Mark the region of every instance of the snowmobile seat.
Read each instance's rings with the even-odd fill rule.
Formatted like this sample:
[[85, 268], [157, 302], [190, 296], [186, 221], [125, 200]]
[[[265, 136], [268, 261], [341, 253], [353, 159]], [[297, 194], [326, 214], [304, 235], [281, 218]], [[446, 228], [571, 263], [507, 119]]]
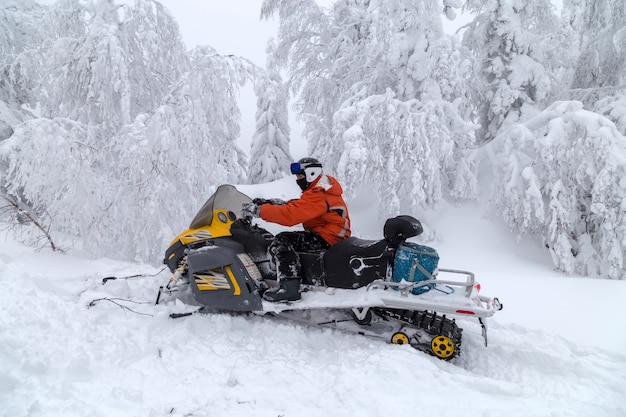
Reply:
[[323, 257], [325, 276], [325, 284], [330, 287], [353, 289], [365, 286], [377, 279], [385, 279], [391, 272], [391, 262], [393, 258], [394, 251], [387, 240], [367, 240], [354, 237], [350, 237], [337, 243], [327, 250]]
[[384, 238], [393, 248], [397, 248], [402, 242], [408, 238], [418, 236], [424, 231], [420, 221], [409, 215], [400, 215], [386, 220], [384, 227]]

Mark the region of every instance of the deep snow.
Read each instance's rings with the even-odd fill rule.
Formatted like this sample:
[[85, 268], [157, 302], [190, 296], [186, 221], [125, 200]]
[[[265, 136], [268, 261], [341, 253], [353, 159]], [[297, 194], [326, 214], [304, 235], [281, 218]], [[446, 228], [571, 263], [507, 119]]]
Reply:
[[[0, 415], [8, 417], [35, 416], [179, 416], [413, 416], [626, 417], [626, 282], [564, 276], [553, 271], [549, 256], [527, 237], [518, 241], [477, 205], [467, 204], [458, 206], [442, 205], [436, 213], [424, 213], [436, 230], [437, 240], [426, 243], [437, 248], [441, 257], [440, 266], [474, 271], [485, 295], [500, 297], [505, 309], [489, 320], [489, 347], [484, 348], [478, 324], [468, 319], [457, 320], [464, 329], [463, 354], [449, 364], [404, 346], [397, 346], [328, 329], [315, 329], [264, 317], [217, 314], [170, 319], [168, 314], [193, 308], [172, 298], [154, 306], [158, 287], [166, 283], [170, 275], [159, 266], [104, 260], [89, 260], [76, 249], [63, 254], [23, 246], [4, 232], [0, 241]], [[350, 205], [354, 234], [376, 239], [382, 235], [382, 221], [374, 220], [372, 207], [361, 202]], [[297, 190], [289, 180], [258, 186], [240, 186], [241, 190], [253, 196], [290, 198]], [[103, 276], [130, 276], [141, 272], [157, 276], [110, 281], [102, 285]], [[271, 231], [283, 230], [272, 224]]]

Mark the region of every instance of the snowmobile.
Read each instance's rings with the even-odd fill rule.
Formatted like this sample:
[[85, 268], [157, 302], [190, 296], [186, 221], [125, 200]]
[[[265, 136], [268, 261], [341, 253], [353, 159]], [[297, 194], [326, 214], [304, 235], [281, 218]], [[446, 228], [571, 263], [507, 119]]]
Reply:
[[[170, 294], [189, 286], [195, 300], [201, 307], [195, 312], [241, 312], [275, 316], [317, 326], [327, 327], [382, 339], [394, 344], [406, 344], [441, 359], [449, 360], [459, 355], [462, 341], [462, 330], [451, 316], [477, 317], [482, 327], [482, 335], [487, 345], [486, 319], [502, 308], [500, 300], [479, 295], [480, 286], [475, 280], [474, 274], [468, 271], [438, 268], [438, 255], [435, 249], [407, 241], [423, 232], [420, 222], [411, 216], [403, 215], [388, 219], [384, 226], [384, 239], [373, 241], [350, 236], [321, 253], [299, 253], [302, 267], [302, 299], [296, 302], [276, 303], [266, 301], [261, 297], [264, 290], [277, 286], [275, 268], [267, 251], [274, 235], [248, 219], [238, 217], [242, 204], [253, 201], [231, 185], [221, 185], [205, 203], [190, 224], [189, 228], [175, 238], [165, 252], [164, 262], [173, 273], [166, 287], [160, 286], [157, 304], [163, 293]], [[171, 317], [180, 317], [194, 313], [181, 313]], [[441, 279], [444, 275], [455, 279]]]

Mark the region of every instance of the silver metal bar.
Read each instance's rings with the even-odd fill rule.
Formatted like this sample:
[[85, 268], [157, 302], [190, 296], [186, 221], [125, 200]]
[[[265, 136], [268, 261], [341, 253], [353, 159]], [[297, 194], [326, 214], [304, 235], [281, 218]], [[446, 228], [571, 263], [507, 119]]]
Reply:
[[464, 287], [466, 288], [466, 297], [469, 298], [475, 283], [475, 275], [469, 271], [450, 269], [441, 269], [440, 267], [439, 271], [449, 273], [463, 274], [467, 276], [466, 282], [455, 281], [439, 279], [434, 279], [419, 281], [407, 284], [393, 281], [375, 280], [366, 287], [368, 291], [372, 288], [379, 287], [381, 286], [386, 288], [391, 286], [396, 287], [400, 290], [402, 294], [407, 295], [409, 290], [433, 283]]
[[[449, 269], [439, 268], [439, 271], [442, 272], [450, 273], [461, 274], [467, 275], [468, 279], [465, 285], [466, 287], [466, 297], [470, 297], [473, 288], [475, 283], [475, 276], [473, 272], [463, 270]], [[453, 284], [448, 284], [451, 285]]]

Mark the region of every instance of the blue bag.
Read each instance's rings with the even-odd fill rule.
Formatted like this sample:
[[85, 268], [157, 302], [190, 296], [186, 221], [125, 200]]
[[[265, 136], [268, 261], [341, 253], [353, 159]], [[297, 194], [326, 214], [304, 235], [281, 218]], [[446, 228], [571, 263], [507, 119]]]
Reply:
[[[437, 251], [433, 248], [410, 242], [404, 242], [398, 248], [395, 256], [392, 277], [393, 282], [399, 282], [403, 280], [411, 282], [425, 281], [436, 278], [439, 258]], [[412, 294], [421, 294], [431, 290], [435, 287], [434, 282], [423, 286], [412, 289]]]

